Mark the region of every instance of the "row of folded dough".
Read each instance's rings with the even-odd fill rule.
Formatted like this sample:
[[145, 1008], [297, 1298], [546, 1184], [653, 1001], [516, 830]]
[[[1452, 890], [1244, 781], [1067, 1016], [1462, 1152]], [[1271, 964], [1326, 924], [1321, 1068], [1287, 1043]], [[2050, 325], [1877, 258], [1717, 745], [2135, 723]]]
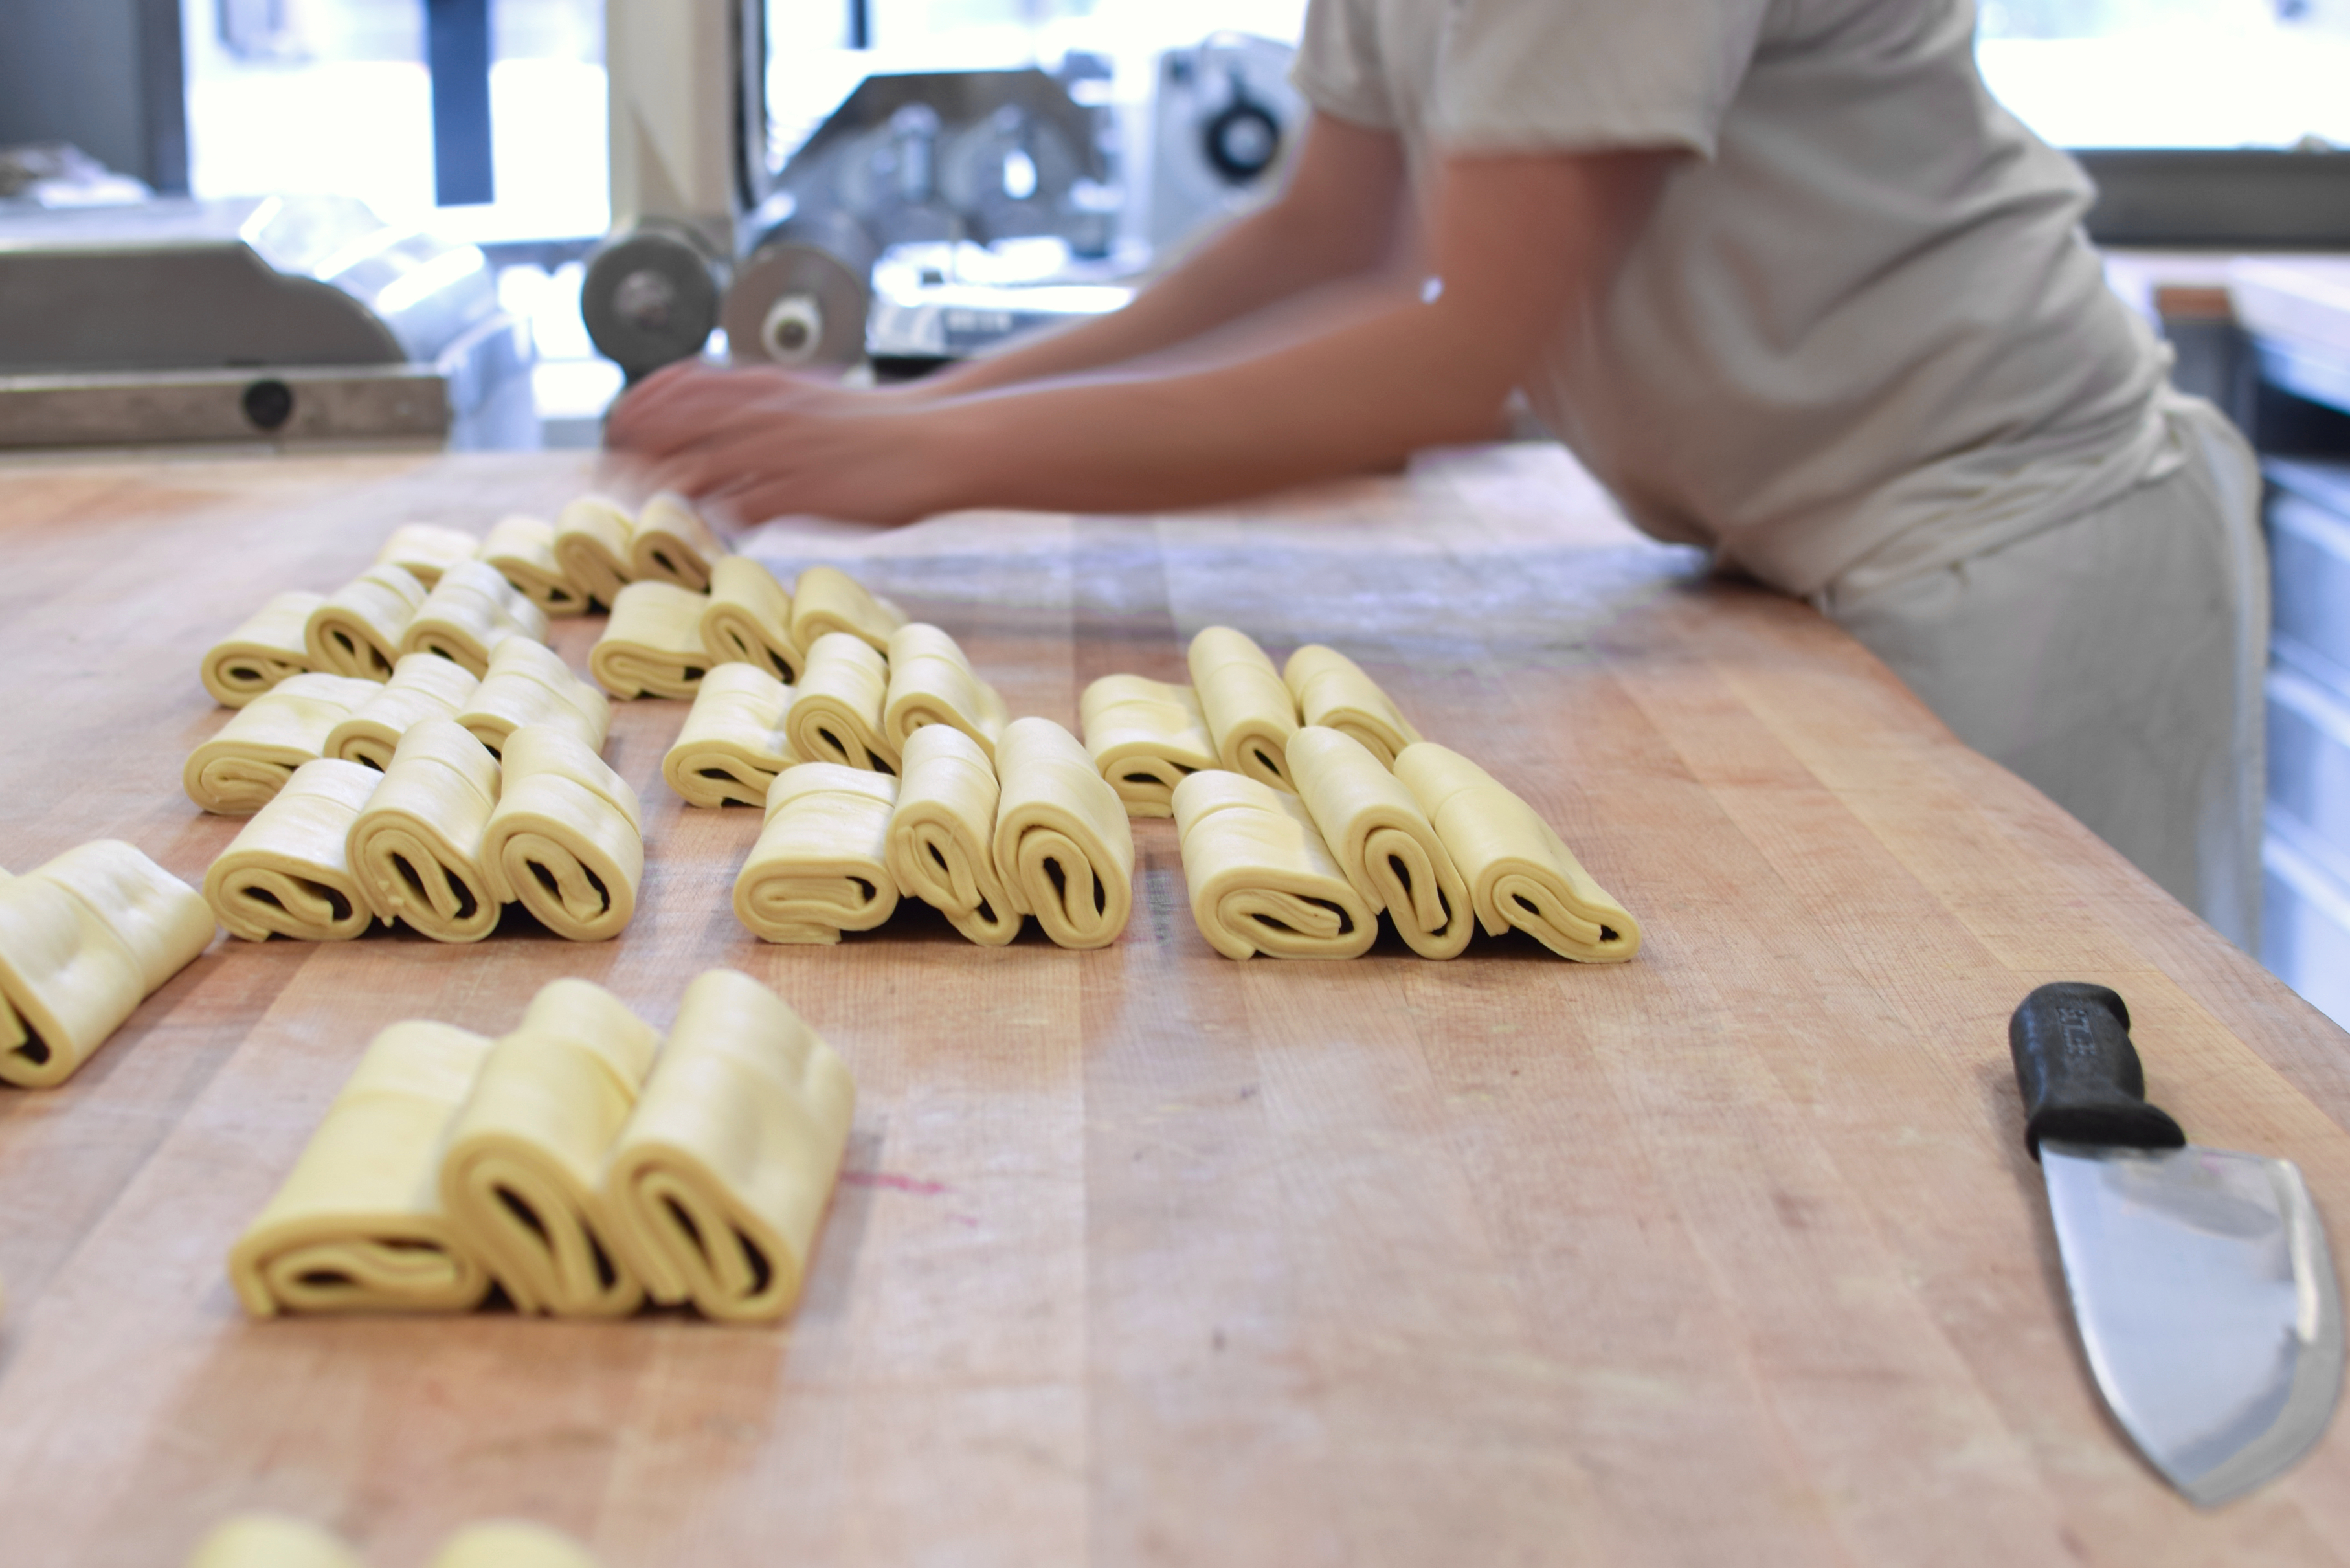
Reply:
[[[364, 1561], [340, 1537], [320, 1526], [280, 1514], [243, 1514], [227, 1519], [204, 1536], [185, 1568], [365, 1568]], [[425, 1568], [598, 1568], [596, 1559], [568, 1537], [545, 1526], [521, 1520], [484, 1521], [462, 1528], [441, 1546]]]
[[887, 655], [894, 635], [908, 624], [904, 613], [833, 566], [810, 566], [788, 591], [763, 565], [746, 556], [726, 556], [714, 564], [706, 593], [666, 582], [637, 582], [619, 588], [606, 628], [590, 653], [590, 671], [614, 697], [692, 698], [709, 669], [734, 662], [752, 664], [785, 681], [802, 678], [816, 643], [832, 635], [857, 640], [876, 655]]
[[856, 1090], [839, 1057], [773, 992], [734, 971], [711, 970], [691, 981], [666, 1041], [610, 993], [581, 979], [556, 980], [538, 992], [515, 1031], [497, 1040], [433, 1023], [400, 1023], [378, 1034], [277, 1192], [230, 1252], [229, 1279], [248, 1312], [458, 1312], [480, 1304], [494, 1283], [521, 1313], [588, 1317], [622, 1316], [646, 1303], [691, 1303], [707, 1316], [730, 1321], [775, 1320], [797, 1300], [846, 1145]]

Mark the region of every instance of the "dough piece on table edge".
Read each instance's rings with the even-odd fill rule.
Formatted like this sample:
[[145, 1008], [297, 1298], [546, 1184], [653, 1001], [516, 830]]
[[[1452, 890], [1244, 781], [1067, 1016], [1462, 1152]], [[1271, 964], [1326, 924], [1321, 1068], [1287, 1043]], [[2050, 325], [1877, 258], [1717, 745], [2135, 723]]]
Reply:
[[598, 1560], [564, 1533], [533, 1521], [515, 1520], [493, 1520], [467, 1524], [448, 1538], [425, 1568], [601, 1568]]
[[613, 1150], [605, 1175], [606, 1203], [614, 1236], [656, 1303], [691, 1303], [707, 1317], [733, 1322], [774, 1321], [787, 1314], [800, 1295], [845, 1149], [854, 1108], [855, 1083], [838, 1057], [797, 1014], [764, 986], [732, 970], [711, 970], [694, 980], [632, 1116]]
[[1195, 693], [1190, 686], [1170, 684], [1130, 674], [1111, 674], [1090, 682], [1080, 698], [1081, 739], [1096, 766], [1134, 817], [1168, 818], [1172, 816], [1172, 792], [1185, 775], [1222, 765]]
[[763, 807], [775, 777], [797, 760], [784, 729], [794, 690], [750, 663], [719, 663], [707, 672], [679, 736], [663, 758], [663, 775], [671, 789], [691, 805], [712, 809], [733, 804]]
[[1440, 836], [1417, 800], [1372, 750], [1345, 732], [1326, 727], [1305, 726], [1291, 736], [1285, 752], [1291, 775], [1305, 806], [1348, 881], [1372, 911], [1386, 911], [1400, 936], [1422, 958], [1449, 959], [1464, 950], [1477, 922], [1471, 893]]
[[881, 731], [889, 678], [885, 658], [858, 638], [845, 632], [827, 632], [809, 647], [807, 662], [784, 720], [794, 754], [805, 760], [891, 774], [898, 773], [902, 757]]
[[1063, 947], [1087, 950], [1116, 941], [1131, 917], [1133, 854], [1131, 829], [1123, 805], [1073, 735], [1049, 720], [1027, 716], [1005, 726], [995, 758], [1001, 792], [994, 832], [995, 862], [1014, 910], [1035, 917], [1050, 940]]
[[229, 1280], [248, 1314], [260, 1319], [286, 1313], [455, 1313], [479, 1305], [490, 1289], [491, 1278], [481, 1259], [461, 1241], [442, 1204], [438, 1183], [442, 1142], [493, 1044], [489, 1038], [442, 1023], [410, 1022], [392, 1024], [376, 1035], [270, 1202], [242, 1234], [228, 1255]]
[[889, 824], [886, 858], [899, 895], [920, 899], [944, 913], [961, 934], [982, 946], [1003, 946], [1015, 939], [1024, 918], [1014, 909], [996, 864], [993, 834], [1001, 790], [990, 757], [972, 737], [946, 725], [927, 725], [908, 737], [895, 809]]
[[215, 931], [213, 913], [201, 896], [126, 842], [103, 839], [74, 847], [21, 877], [0, 876], [0, 1081], [26, 1087], [50, 1087], [72, 1075], [131, 1014], [144, 999], [203, 950]]
[[520, 637], [544, 643], [548, 630], [547, 617], [487, 563], [466, 561], [451, 566], [403, 633], [400, 653], [435, 653], [460, 664], [478, 679], [485, 676], [495, 647], [510, 638]]
[[519, 902], [552, 931], [571, 941], [603, 941], [618, 935], [631, 919], [644, 864], [640, 805], [632, 788], [577, 737], [555, 727], [530, 726], [511, 732], [504, 757], [500, 795], [484, 828], [481, 859], [494, 894], [501, 903]]
[[222, 815], [251, 815], [273, 799], [301, 765], [323, 757], [337, 729], [385, 689], [374, 681], [313, 671], [290, 678], [238, 711], [217, 733], [193, 749], [182, 767], [182, 784], [190, 799], [206, 813]]
[[311, 612], [325, 602], [325, 595], [296, 590], [276, 594], [260, 609], [207, 650], [200, 664], [200, 678], [207, 691], [223, 706], [241, 708], [291, 676], [311, 671], [304, 633]]
[[515, 513], [494, 524], [481, 546], [480, 558], [501, 573], [509, 583], [550, 618], [575, 616], [587, 612], [589, 596], [568, 576], [556, 553], [556, 526], [541, 518]]
[[740, 923], [765, 941], [782, 944], [837, 944], [843, 930], [866, 930], [881, 925], [896, 909], [899, 895], [887, 863], [889, 829], [899, 789], [895, 777], [827, 763], [801, 763], [778, 774], [768, 794], [764, 829], [736, 878], [733, 903]]
[[305, 646], [313, 669], [381, 683], [390, 679], [405, 631], [427, 598], [427, 590], [415, 576], [397, 565], [380, 563], [330, 595], [310, 613], [305, 627]]
[[364, 1562], [338, 1535], [306, 1521], [271, 1513], [242, 1513], [226, 1518], [205, 1535], [185, 1564], [185, 1568], [368, 1568]]
[[202, 893], [215, 918], [235, 938], [260, 942], [274, 935], [312, 941], [348, 940], [363, 934], [373, 922], [373, 912], [348, 863], [349, 832], [384, 775], [359, 763], [322, 758], [304, 764], [273, 800], [247, 823], [207, 870]]
[[635, 523], [630, 514], [618, 502], [602, 495], [589, 494], [577, 498], [564, 506], [556, 518], [553, 549], [566, 577], [588, 597], [591, 606], [610, 610], [621, 588], [633, 579], [629, 560], [629, 539]]
[[1191, 774], [1175, 789], [1174, 809], [1189, 898], [1196, 926], [1211, 947], [1227, 957], [1243, 961], [1260, 951], [1277, 958], [1344, 960], [1360, 956], [1377, 938], [1377, 912], [1356, 890], [1328, 849], [1302, 800], [1238, 774], [1217, 769]]
[[531, 725], [550, 725], [565, 729], [599, 754], [608, 732], [611, 712], [609, 701], [590, 683], [578, 678], [551, 647], [514, 637], [501, 643], [492, 655], [487, 674], [455, 720], [495, 756], [502, 753], [508, 735], [515, 729]]
[[891, 633], [886, 652], [888, 681], [880, 732], [892, 748], [902, 754], [908, 737], [919, 728], [936, 724], [955, 728], [978, 743], [992, 765], [996, 741], [1009, 720], [1008, 707], [993, 687], [979, 678], [962, 649], [947, 632], [926, 623], [909, 623]]
[[725, 547], [684, 497], [664, 491], [651, 497], [632, 525], [629, 536], [629, 567], [635, 580], [667, 582], [696, 593], [707, 592], [711, 585], [713, 564], [726, 556]]
[[606, 1158], [634, 1107], [660, 1044], [660, 1035], [607, 991], [583, 980], [562, 978], [539, 990], [519, 1027], [492, 1045], [470, 1095], [450, 1127], [439, 1176], [440, 1199], [459, 1243], [480, 1258], [520, 1313], [613, 1318], [633, 1312], [643, 1301], [643, 1284], [611, 1241], [597, 1184]]
[[1563, 957], [1586, 962], [1620, 962], [1634, 957], [1642, 943], [1639, 924], [1588, 873], [1555, 831], [1523, 800], [1467, 758], [1430, 742], [1408, 747], [1398, 758], [1395, 774], [1426, 812], [1468, 886], [1481, 925], [1495, 937], [1515, 925]]
[[1285, 792], [1294, 792], [1285, 773], [1284, 749], [1288, 736], [1298, 727], [1295, 699], [1270, 659], [1250, 637], [1233, 628], [1219, 626], [1203, 628], [1191, 641], [1187, 655], [1193, 688], [1222, 767]]
[[1294, 695], [1304, 725], [1335, 729], [1360, 743], [1386, 768], [1392, 769], [1394, 758], [1406, 746], [1422, 738], [1383, 689], [1345, 654], [1323, 645], [1309, 644], [1295, 649], [1283, 668], [1283, 679]]
[[378, 553], [377, 563], [398, 566], [408, 572], [429, 591], [433, 588], [452, 566], [477, 558], [482, 541], [463, 530], [431, 524], [412, 523], [397, 526]]
[[886, 653], [889, 634], [907, 622], [907, 617], [893, 604], [870, 593], [860, 583], [837, 568], [819, 565], [804, 569], [795, 584], [792, 599], [792, 638], [801, 648], [812, 649], [816, 639], [830, 632], [842, 632], [859, 639], [879, 653]]
[[621, 589], [603, 634], [589, 653], [589, 669], [597, 682], [614, 698], [631, 699], [646, 695], [681, 699], [692, 698], [711, 662], [701, 635], [702, 614], [709, 602], [704, 596], [668, 581], [638, 581]]
[[[436, 655], [418, 653], [400, 657], [389, 680], [328, 735], [326, 757], [363, 763], [380, 772], [388, 766], [400, 737], [412, 725], [428, 718], [451, 719], [473, 698], [480, 682], [461, 666]], [[521, 646], [536, 646], [514, 639]]]
[[753, 665], [787, 683], [796, 680], [806, 662], [806, 649], [792, 636], [792, 597], [761, 563], [745, 556], [727, 556], [712, 564], [709, 598], [702, 612], [700, 635], [714, 666], [736, 661]]
[[486, 826], [500, 793], [500, 766], [474, 737], [452, 722], [432, 720], [416, 724], [402, 736], [391, 763], [350, 829], [347, 860], [373, 915], [388, 923], [400, 921], [432, 940], [459, 943], [480, 940], [496, 929], [502, 909], [481, 857]]

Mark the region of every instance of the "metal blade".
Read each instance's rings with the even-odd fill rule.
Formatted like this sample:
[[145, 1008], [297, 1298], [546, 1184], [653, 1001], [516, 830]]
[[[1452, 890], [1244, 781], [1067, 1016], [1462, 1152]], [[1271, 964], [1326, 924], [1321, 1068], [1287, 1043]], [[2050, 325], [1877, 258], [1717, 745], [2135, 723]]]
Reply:
[[2324, 1231], [2297, 1168], [2283, 1160], [2193, 1147], [2156, 1152], [2046, 1142], [2041, 1153], [2060, 1251], [2085, 1351], [2110, 1410], [2149, 1461], [2189, 1501], [2207, 1508], [2262, 1485], [2292, 1466], [2325, 1431], [2342, 1383], [2345, 1353], [2340, 1294]]

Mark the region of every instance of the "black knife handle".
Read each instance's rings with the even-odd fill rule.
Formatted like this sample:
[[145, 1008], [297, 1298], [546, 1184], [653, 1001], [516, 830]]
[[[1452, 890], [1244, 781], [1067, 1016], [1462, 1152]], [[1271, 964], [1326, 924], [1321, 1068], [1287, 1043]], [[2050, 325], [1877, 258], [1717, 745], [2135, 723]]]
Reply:
[[2122, 998], [2108, 988], [2089, 983], [2066, 981], [2041, 985], [2018, 1004], [2008, 1028], [2013, 1064], [2027, 1116], [2026, 1143], [2036, 1160], [2043, 1137], [2096, 1146], [2155, 1148], [2180, 1147], [2187, 1138], [2170, 1116], [2146, 1101], [2143, 1068], [2129, 1035], [2129, 1015]]

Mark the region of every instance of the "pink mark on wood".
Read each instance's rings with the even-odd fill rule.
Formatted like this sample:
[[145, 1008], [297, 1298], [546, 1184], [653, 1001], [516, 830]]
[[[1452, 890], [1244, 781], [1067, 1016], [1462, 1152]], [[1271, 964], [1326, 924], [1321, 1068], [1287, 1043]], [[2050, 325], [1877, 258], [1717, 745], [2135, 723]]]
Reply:
[[901, 1191], [920, 1196], [939, 1196], [951, 1190], [949, 1184], [886, 1171], [866, 1171], [844, 1169], [840, 1174], [840, 1179], [848, 1185]]

